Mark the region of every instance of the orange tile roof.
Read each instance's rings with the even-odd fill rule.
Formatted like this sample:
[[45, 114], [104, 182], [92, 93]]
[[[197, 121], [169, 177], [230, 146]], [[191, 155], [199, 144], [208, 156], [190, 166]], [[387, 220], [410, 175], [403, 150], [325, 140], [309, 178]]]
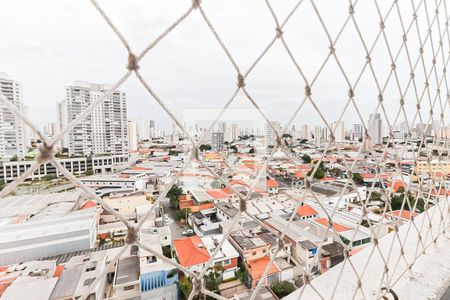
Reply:
[[131, 168], [131, 170], [138, 171], [152, 170], [150, 169], [152, 168], [138, 167], [135, 167]]
[[325, 177], [321, 179], [319, 180], [321, 181], [335, 181], [336, 179], [332, 177]]
[[57, 267], [56, 265], [55, 271], [53, 275], [53, 277], [60, 277], [62, 273], [64, 270], [64, 266], [62, 265], [58, 265]]
[[411, 216], [415, 217], [419, 214], [418, 213], [409, 211], [410, 210], [403, 210], [400, 214], [400, 210], [395, 210], [390, 213], [390, 215], [406, 220], [410, 220], [411, 218]]
[[296, 177], [301, 178], [305, 178], [305, 172], [302, 173], [301, 171], [295, 171], [295, 173], [294, 173]]
[[[173, 242], [177, 255], [179, 261], [182, 266], [188, 267], [200, 264], [207, 262], [210, 258], [209, 254], [202, 242], [199, 236], [188, 237], [183, 239], [175, 240]], [[203, 247], [199, 247], [200, 244]]]
[[[350, 228], [345, 226], [338, 223], [333, 222], [332, 225], [334, 229], [338, 232], [341, 232], [346, 231], [352, 229]], [[314, 221], [326, 227], [328, 227], [328, 223], [329, 225], [327, 218], [318, 218], [320, 219], [315, 219]]]
[[186, 201], [180, 201], [179, 204], [179, 208], [182, 209], [188, 208], [194, 206], [194, 204], [193, 200], [186, 200], [188, 201], [184, 200]]
[[200, 204], [199, 209], [200, 211], [203, 210], [214, 208], [214, 203], [206, 203], [204, 204]]
[[81, 209], [85, 209], [95, 207], [97, 206], [97, 203], [96, 202], [92, 200], [89, 200], [85, 202], [81, 207]]
[[[264, 257], [256, 260], [248, 261], [247, 266], [247, 268], [253, 280], [261, 278], [266, 268], [268, 263], [270, 262], [270, 258], [267, 256]], [[280, 272], [280, 270], [274, 262], [273, 261], [270, 267], [268, 274], [269, 275]]]
[[207, 191], [208, 194], [215, 199], [220, 199], [229, 197], [228, 196], [228, 194], [224, 191], [220, 189], [212, 189]]
[[242, 185], [248, 187], [250, 186], [244, 181], [242, 180], [233, 180], [229, 182], [229, 184], [230, 186], [237, 185], [237, 184]]
[[301, 206], [297, 209], [297, 215], [304, 217], [306, 216], [310, 216], [317, 215], [318, 213], [317, 211], [313, 209], [310, 205], [306, 204]]
[[223, 192], [229, 195], [231, 195], [235, 194], [233, 190], [230, 188], [226, 187], [222, 189]]
[[402, 188], [404, 189], [406, 188], [406, 184], [401, 180], [396, 180], [392, 182], [390, 182], [386, 185], [391, 186], [392, 186], [393, 191], [396, 192], [400, 189]]
[[275, 180], [267, 180], [266, 183], [267, 187], [271, 188], [278, 187], [279, 185], [277, 181]]

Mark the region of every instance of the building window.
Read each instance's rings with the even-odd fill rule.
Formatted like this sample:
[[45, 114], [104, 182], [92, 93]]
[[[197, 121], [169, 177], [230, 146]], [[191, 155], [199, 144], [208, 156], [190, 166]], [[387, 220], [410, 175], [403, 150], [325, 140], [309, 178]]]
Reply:
[[88, 278], [90, 279], [86, 279], [83, 284], [83, 286], [88, 286], [96, 279], [94, 278]]
[[256, 252], [253, 252], [252, 255], [256, 255]]
[[130, 286], [126, 286], [122, 289], [125, 291], [134, 290], [134, 286], [132, 285]]
[[231, 264], [231, 260], [229, 259], [223, 261], [223, 265], [230, 265]]

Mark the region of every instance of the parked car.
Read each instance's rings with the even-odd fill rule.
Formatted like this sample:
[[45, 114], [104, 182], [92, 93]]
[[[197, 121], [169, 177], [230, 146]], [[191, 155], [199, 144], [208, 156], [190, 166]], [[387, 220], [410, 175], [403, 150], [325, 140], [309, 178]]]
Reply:
[[184, 236], [191, 236], [195, 235], [194, 231], [192, 229], [188, 229], [182, 232], [183, 237]]

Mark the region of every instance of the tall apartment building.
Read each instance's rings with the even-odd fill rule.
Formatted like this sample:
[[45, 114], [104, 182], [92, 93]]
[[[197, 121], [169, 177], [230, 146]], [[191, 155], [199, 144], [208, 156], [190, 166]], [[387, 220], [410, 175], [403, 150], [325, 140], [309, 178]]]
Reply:
[[304, 139], [310, 139], [311, 137], [311, 135], [309, 127], [307, 124], [303, 124], [305, 125], [302, 125], [301, 130], [301, 138]]
[[370, 114], [369, 118], [368, 129], [368, 133], [370, 137], [373, 144], [381, 144], [382, 142], [382, 122], [381, 117], [379, 113], [375, 113], [377, 114]]
[[[128, 153], [127, 122], [126, 93], [119, 91], [115, 91], [110, 95], [104, 101], [95, 107], [92, 113], [78, 123], [64, 138], [62, 144], [69, 149], [69, 155], [82, 156], [86, 155], [105, 154], [121, 155]], [[96, 84], [80, 81], [76, 81], [74, 85], [66, 87], [66, 99], [57, 105], [59, 129], [62, 129], [111, 88], [113, 86], [102, 84]]]
[[155, 120], [141, 119], [138, 125], [138, 136], [139, 140], [148, 140], [156, 136], [155, 124]]
[[360, 124], [353, 124], [352, 133], [352, 139], [357, 141], [358, 140], [363, 138], [363, 133], [364, 129], [362, 125]]
[[215, 132], [211, 133], [211, 144], [212, 150], [217, 151], [222, 151], [225, 139], [224, 141], [224, 133], [222, 132]]
[[271, 121], [270, 123], [272, 126], [268, 126], [270, 125], [266, 124], [266, 144], [267, 146], [276, 145], [276, 138], [277, 136], [275, 130], [274, 132], [274, 128], [280, 135], [281, 133], [282, 128], [280, 123], [276, 121]]
[[127, 128], [128, 142], [129, 151], [135, 151], [138, 149], [137, 132], [137, 126], [136, 122], [129, 120], [127, 124]]
[[346, 141], [345, 140], [345, 131], [344, 122], [340, 121], [338, 121], [331, 123], [332, 129], [334, 132], [335, 140], [337, 143]]
[[[20, 158], [25, 156], [26, 152], [24, 128], [24, 124], [22, 120], [7, 108], [7, 106], [0, 102], [0, 158], [11, 158], [15, 156]], [[22, 89], [20, 83], [9, 78], [7, 74], [0, 72], [0, 91], [19, 111], [23, 112], [22, 93]]]

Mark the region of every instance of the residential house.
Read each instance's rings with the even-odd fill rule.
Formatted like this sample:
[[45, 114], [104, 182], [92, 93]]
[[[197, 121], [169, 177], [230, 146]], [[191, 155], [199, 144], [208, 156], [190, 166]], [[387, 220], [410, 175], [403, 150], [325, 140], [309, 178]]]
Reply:
[[[217, 253], [213, 259], [213, 263], [214, 267], [221, 266], [217, 269], [221, 270], [223, 280], [226, 280], [235, 277], [235, 273], [237, 270], [239, 253], [236, 250], [228, 240], [225, 240]], [[219, 245], [224, 236], [221, 234], [214, 236], [206, 237], [201, 238], [201, 239], [211, 257], [212, 255]]]
[[175, 249], [176, 256], [180, 264], [185, 267], [194, 272], [200, 273], [203, 268], [205, 267], [210, 258], [208, 251], [199, 236], [193, 236], [189, 237], [172, 241]]

